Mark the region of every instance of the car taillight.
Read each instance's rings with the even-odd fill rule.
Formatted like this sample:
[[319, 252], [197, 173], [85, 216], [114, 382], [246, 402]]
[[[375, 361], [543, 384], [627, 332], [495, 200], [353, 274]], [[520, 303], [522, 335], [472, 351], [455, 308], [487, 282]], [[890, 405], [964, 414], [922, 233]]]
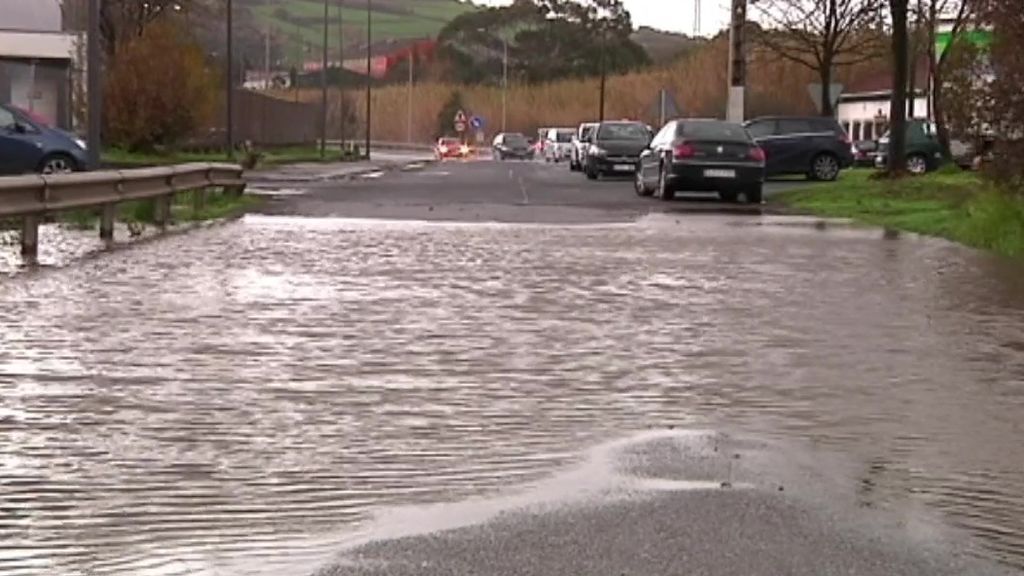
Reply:
[[749, 153], [749, 157], [753, 160], [758, 162], [762, 162], [766, 161], [766, 156], [765, 152], [761, 147], [755, 146], [750, 149]]
[[443, 145], [439, 147], [439, 152], [442, 154], [446, 154], [448, 151], [448, 147]]
[[695, 156], [696, 150], [691, 146], [687, 144], [679, 144], [674, 147], [673, 152], [673, 158], [691, 158]]

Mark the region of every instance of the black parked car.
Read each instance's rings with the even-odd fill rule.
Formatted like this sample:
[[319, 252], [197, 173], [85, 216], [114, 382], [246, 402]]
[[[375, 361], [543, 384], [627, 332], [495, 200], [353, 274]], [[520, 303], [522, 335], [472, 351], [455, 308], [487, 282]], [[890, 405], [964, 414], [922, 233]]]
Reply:
[[[937, 132], [933, 124], [927, 121], [918, 119], [907, 120], [905, 133], [906, 143], [906, 168], [911, 174], [919, 175], [939, 168], [943, 162], [942, 149], [938, 139]], [[886, 168], [888, 163], [888, 153], [891, 133], [887, 132], [879, 141], [879, 148], [876, 160], [876, 166], [881, 169]]]
[[834, 181], [842, 170], [854, 164], [851, 140], [834, 118], [814, 117], [765, 117], [749, 121], [745, 125], [756, 143], [763, 149], [766, 155], [766, 174], [770, 176], [796, 174], [805, 174], [812, 180]]
[[24, 111], [10, 105], [0, 105], [0, 174], [19, 174], [33, 172], [48, 174], [72, 172], [87, 169], [87, 158], [84, 141], [70, 133], [48, 126]]
[[672, 200], [677, 191], [706, 191], [717, 192], [724, 201], [735, 201], [742, 193], [750, 203], [762, 203], [762, 190], [765, 173], [765, 154], [751, 138], [742, 125], [716, 120], [694, 120], [670, 121], [654, 138], [641, 157], [635, 180], [636, 193], [645, 197], [655, 193], [663, 200]]
[[535, 153], [534, 149], [523, 134], [517, 133], [501, 133], [493, 140], [493, 155], [496, 160], [514, 159], [527, 160], [533, 159]]
[[647, 147], [651, 139], [650, 131], [643, 123], [627, 121], [601, 122], [591, 134], [585, 160], [584, 171], [588, 179], [596, 179], [605, 174], [627, 174], [632, 175], [635, 171], [641, 154]]

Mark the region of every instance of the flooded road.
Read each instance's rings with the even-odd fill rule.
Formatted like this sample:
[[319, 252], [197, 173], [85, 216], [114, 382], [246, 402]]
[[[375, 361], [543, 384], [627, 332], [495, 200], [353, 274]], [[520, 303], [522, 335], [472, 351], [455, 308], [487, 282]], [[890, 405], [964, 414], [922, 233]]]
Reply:
[[968, 534], [976, 554], [1024, 569], [1024, 267], [934, 240], [884, 239], [879, 231], [816, 227], [800, 220], [768, 217], [651, 215], [632, 222], [572, 226], [351, 220], [259, 216], [93, 258], [71, 267], [18, 275], [0, 282], [0, 571], [4, 575], [233, 574], [237, 559], [285, 560], [304, 546], [330, 551], [335, 540], [387, 506], [457, 500], [536, 480], [577, 460], [587, 447], [639, 431], [669, 427], [735, 430], [763, 437], [798, 440], [851, 461], [862, 507], [923, 505]]

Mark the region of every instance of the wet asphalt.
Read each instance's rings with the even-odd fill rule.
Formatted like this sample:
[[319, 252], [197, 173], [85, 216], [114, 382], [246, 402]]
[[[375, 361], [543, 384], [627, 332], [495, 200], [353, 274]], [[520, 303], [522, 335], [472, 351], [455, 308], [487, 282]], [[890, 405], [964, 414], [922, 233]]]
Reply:
[[[560, 165], [479, 161], [434, 164], [410, 157], [385, 170], [349, 166], [293, 168], [255, 179], [251, 191], [268, 196], [261, 214], [15, 273], [0, 286], [0, 574], [120, 576], [691, 575], [892, 575], [1015, 574], [1024, 569], [1024, 266], [942, 241], [774, 214], [772, 206], [733, 205], [695, 196], [670, 202], [635, 197], [628, 179], [592, 182]], [[47, 226], [47, 245], [75, 247], [96, 234]], [[801, 182], [770, 183], [770, 194]]]
[[[681, 194], [671, 202], [636, 196], [631, 176], [605, 177], [597, 181], [588, 181], [583, 174], [570, 171], [566, 163], [552, 164], [515, 161], [501, 162], [483, 159], [437, 163], [410, 162], [409, 167], [395, 171], [380, 171], [358, 176], [301, 183], [301, 196], [288, 195], [270, 201], [263, 209], [266, 213], [304, 216], [462, 221], [470, 222], [545, 223], [583, 224], [629, 221], [648, 213], [715, 213], [755, 215], [777, 211], [767, 205], [723, 204], [713, 193]], [[807, 184], [802, 180], [777, 180], [766, 183], [765, 196], [770, 199], [776, 193]], [[290, 189], [286, 183], [255, 182], [258, 192], [273, 196], [275, 188]]]

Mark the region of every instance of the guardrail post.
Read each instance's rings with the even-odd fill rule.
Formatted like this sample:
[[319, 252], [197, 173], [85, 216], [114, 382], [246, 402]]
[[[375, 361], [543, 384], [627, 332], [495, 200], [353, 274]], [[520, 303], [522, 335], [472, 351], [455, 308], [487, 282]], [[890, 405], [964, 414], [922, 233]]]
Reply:
[[170, 218], [170, 210], [173, 194], [159, 196], [153, 199], [154, 205], [154, 222], [159, 228], [164, 229], [167, 225]]
[[205, 188], [198, 188], [193, 191], [193, 209], [194, 217], [198, 218], [199, 216], [205, 208], [206, 204], [206, 198], [207, 192]]
[[38, 254], [38, 247], [39, 227], [41, 220], [40, 215], [35, 214], [24, 216], [22, 220], [21, 245], [21, 254], [23, 258], [35, 260]]
[[100, 239], [107, 241], [113, 240], [114, 236], [114, 226], [116, 214], [116, 204], [107, 204], [102, 207], [100, 219]]

